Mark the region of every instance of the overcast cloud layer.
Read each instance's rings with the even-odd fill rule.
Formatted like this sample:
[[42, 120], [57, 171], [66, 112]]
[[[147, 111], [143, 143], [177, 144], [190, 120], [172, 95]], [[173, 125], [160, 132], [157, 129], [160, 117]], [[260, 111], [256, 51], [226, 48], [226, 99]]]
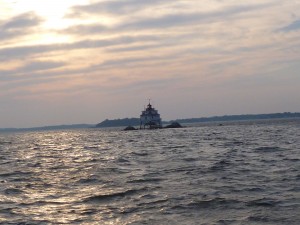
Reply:
[[97, 123], [107, 118], [138, 117], [149, 98], [165, 120], [180, 118], [252, 113], [293, 112], [300, 111], [299, 97], [300, 93], [300, 0], [283, 1], [279, 0], [247, 0], [243, 1], [229, 0], [225, 1], [213, 0], [179, 0], [175, 1], [155, 0], [119, 0], [103, 1], [73, 0], [73, 4], [46, 0], [42, 3], [32, 0], [15, 1], [0, 0], [0, 127], [28, 127], [45, 125], [83, 123]]

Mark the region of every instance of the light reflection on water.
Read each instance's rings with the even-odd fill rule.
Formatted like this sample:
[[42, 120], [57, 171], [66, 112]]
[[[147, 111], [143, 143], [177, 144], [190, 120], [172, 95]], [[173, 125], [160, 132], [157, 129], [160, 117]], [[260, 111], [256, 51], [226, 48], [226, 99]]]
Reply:
[[57, 224], [72, 224], [76, 223], [97, 224], [215, 224], [296, 224], [299, 219], [299, 190], [296, 186], [299, 182], [299, 122], [291, 123], [269, 123], [251, 124], [230, 124], [221, 127], [215, 126], [193, 127], [180, 129], [124, 132], [120, 131], [86, 130], [32, 132], [0, 135], [0, 168], [0, 223]]

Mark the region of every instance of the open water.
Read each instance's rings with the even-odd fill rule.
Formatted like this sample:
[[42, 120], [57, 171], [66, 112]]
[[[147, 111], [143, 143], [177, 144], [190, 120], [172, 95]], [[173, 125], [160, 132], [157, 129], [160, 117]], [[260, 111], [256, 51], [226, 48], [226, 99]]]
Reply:
[[276, 120], [260, 122], [225, 123], [222, 127], [215, 124], [206, 124], [196, 127], [188, 127], [180, 129], [145, 130], [129, 131], [94, 129], [9, 133], [0, 133], [0, 224], [154, 224], [261, 224], [296, 225], [300, 224], [300, 120]]

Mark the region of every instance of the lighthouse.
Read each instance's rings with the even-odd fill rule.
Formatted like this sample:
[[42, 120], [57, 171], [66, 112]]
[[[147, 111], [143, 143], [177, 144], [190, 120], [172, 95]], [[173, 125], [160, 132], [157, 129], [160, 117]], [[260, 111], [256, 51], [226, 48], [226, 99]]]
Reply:
[[149, 103], [147, 106], [142, 112], [140, 116], [140, 129], [155, 129], [162, 128], [161, 120], [160, 115], [156, 109], [152, 107], [152, 106], [149, 99]]

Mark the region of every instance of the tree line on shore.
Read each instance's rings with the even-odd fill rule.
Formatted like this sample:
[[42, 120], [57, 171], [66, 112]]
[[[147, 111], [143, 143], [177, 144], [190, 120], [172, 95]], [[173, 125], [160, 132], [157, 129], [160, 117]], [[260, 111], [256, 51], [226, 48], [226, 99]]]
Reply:
[[[174, 123], [172, 122], [185, 123], [191, 123], [212, 122], [232, 121], [247, 120], [251, 120], [270, 119], [274, 119], [295, 118], [300, 118], [300, 113], [297, 113], [286, 112], [282, 113], [262, 114], [256, 114], [234, 115], [228, 115], [220, 116], [206, 117], [196, 118], [180, 119], [168, 121], [163, 121], [163, 124]], [[96, 125], [96, 127], [109, 127], [130, 126], [139, 126], [140, 124], [140, 119], [138, 118], [125, 118], [121, 119], [113, 119], [111, 120], [107, 119]]]
[[[175, 122], [183, 124], [184, 123], [192, 123], [211, 122], [215, 122], [238, 121], [254, 120], [273, 119], [283, 119], [300, 118], [300, 113], [283, 112], [285, 113], [260, 114], [233, 115], [229, 115], [209, 117], [196, 118], [180, 119], [168, 121], [163, 121], [163, 124], [171, 124]], [[32, 131], [43, 130], [49, 130], [70, 129], [95, 128], [115, 127], [138, 126], [140, 125], [140, 118], [124, 118], [122, 119], [113, 119], [111, 120], [107, 119], [97, 124], [77, 124], [69, 125], [47, 126], [42, 127], [24, 128], [0, 128], [0, 132]]]

